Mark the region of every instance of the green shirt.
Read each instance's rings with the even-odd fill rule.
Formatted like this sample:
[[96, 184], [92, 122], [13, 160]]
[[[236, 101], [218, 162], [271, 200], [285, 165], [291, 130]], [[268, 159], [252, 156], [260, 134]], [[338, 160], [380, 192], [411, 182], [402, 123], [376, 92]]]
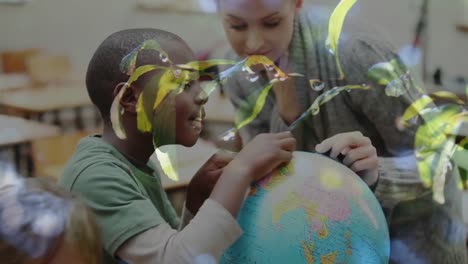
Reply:
[[63, 186], [69, 190], [79, 194], [86, 203], [95, 213], [100, 226], [105, 258], [104, 263], [118, 263], [112, 257], [120, 247], [129, 239], [151, 228], [164, 223], [170, 224], [174, 228], [178, 228], [179, 220], [161, 184], [160, 177], [156, 174], [155, 165], [150, 163], [142, 168], [137, 167], [111, 145], [102, 140], [101, 136], [90, 136], [81, 140], [74, 154], [68, 163], [59, 182]]

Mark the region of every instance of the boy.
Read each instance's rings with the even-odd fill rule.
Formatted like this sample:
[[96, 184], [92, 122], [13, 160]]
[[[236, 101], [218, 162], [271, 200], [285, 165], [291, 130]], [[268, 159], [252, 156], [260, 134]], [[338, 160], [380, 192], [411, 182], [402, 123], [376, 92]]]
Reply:
[[22, 178], [2, 169], [2, 174], [0, 178], [0, 263], [7, 264], [29, 264], [40, 263], [59, 264], [63, 263], [78, 264], [99, 264], [101, 259], [101, 252], [99, 236], [99, 231], [92, 212], [76, 197], [58, 187], [56, 183], [42, 178]]
[[[79, 144], [62, 177], [59, 182], [71, 191], [78, 192], [96, 214], [102, 231], [104, 252], [104, 263], [191, 263], [198, 256], [207, 254], [217, 258], [240, 236], [241, 230], [235, 218], [250, 183], [267, 174], [280, 165], [290, 161], [295, 145], [295, 140], [290, 133], [268, 134], [258, 136], [233, 159], [219, 154], [213, 156], [195, 175], [188, 187], [186, 207], [183, 217], [190, 221], [190, 213], [195, 214], [192, 221], [178, 232], [179, 221], [161, 185], [160, 176], [155, 173], [154, 165], [147, 162], [155, 150], [152, 133], [142, 133], [137, 127], [137, 100], [144, 87], [151, 84], [147, 81], [162, 74], [157, 70], [147, 73], [134, 83], [128, 84], [129, 76], [119, 68], [122, 59], [142, 43], [149, 40], [156, 40], [174, 64], [184, 64], [195, 60], [192, 52], [182, 39], [171, 33], [154, 29], [134, 29], [117, 32], [105, 39], [95, 53], [89, 65], [86, 80], [89, 96], [100, 112], [104, 122], [103, 136], [94, 136], [83, 139]], [[202, 105], [207, 101], [201, 96], [201, 89], [196, 81], [192, 81], [179, 93], [170, 93], [153, 113], [153, 132], [160, 136], [156, 147], [167, 144], [180, 144], [190, 147], [196, 143], [202, 128]], [[121, 124], [126, 133], [126, 139], [119, 138], [112, 126], [110, 110], [116, 95], [121, 95], [119, 103], [122, 110]], [[168, 59], [153, 51], [143, 51], [138, 55], [135, 66], [163, 64]]]

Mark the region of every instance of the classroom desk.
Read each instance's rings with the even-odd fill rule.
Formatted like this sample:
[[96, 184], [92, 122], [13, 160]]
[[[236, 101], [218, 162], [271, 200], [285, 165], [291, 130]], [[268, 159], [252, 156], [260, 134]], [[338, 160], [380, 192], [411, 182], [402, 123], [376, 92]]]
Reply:
[[12, 74], [0, 74], [0, 92], [3, 92], [21, 88], [29, 86], [31, 83], [30, 78], [25, 74], [19, 74], [16, 73]]
[[[22, 118], [0, 115], [0, 149], [13, 148], [15, 162], [16, 168], [22, 168], [21, 164], [22, 160], [21, 155], [21, 148], [29, 148], [30, 142], [37, 139], [52, 137], [56, 136], [60, 134], [60, 129], [54, 126], [23, 119]], [[26, 167], [27, 172], [21, 172], [31, 175], [33, 168], [31, 156], [28, 156]], [[25, 150], [26, 153], [30, 154], [29, 150]]]
[[3, 115], [0, 115], [0, 147], [4, 147], [18, 144], [25, 143], [38, 139], [49, 137], [57, 136], [60, 132], [59, 128], [51, 125], [43, 124], [38, 122], [27, 120], [21, 118]]
[[5, 92], [0, 98], [0, 104], [6, 108], [6, 109], [22, 113], [26, 115], [37, 114], [53, 111], [84, 106], [92, 104], [85, 89], [84, 85], [74, 85], [67, 86], [52, 86], [44, 88], [31, 88]]

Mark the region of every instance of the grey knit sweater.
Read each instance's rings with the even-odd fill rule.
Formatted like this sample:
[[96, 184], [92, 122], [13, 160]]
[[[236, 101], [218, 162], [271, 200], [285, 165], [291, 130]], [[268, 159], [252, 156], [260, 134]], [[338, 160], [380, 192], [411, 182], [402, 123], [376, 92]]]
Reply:
[[[297, 140], [297, 150], [314, 151], [315, 145], [327, 138], [339, 133], [354, 131], [360, 131], [371, 139], [380, 157], [392, 157], [406, 155], [412, 153], [415, 130], [398, 130], [396, 124], [397, 118], [401, 116], [410, 103], [420, 96], [412, 87], [406, 87], [405, 95], [398, 97], [390, 97], [385, 94], [384, 87], [377, 85], [368, 78], [367, 71], [373, 64], [399, 58], [388, 43], [370, 31], [364, 31], [359, 23], [347, 24], [340, 39], [339, 50], [339, 57], [345, 76], [345, 80], [337, 81], [339, 76], [334, 58], [325, 45], [327, 34], [327, 15], [323, 13], [301, 13], [296, 19], [293, 38], [289, 48], [289, 58], [293, 72], [304, 74], [306, 78], [295, 78], [295, 87], [301, 109], [305, 111], [319, 95], [334, 87], [349, 84], [371, 84], [374, 88], [370, 90], [354, 90], [350, 92], [343, 92], [322, 106], [319, 113], [306, 119], [292, 132]], [[449, 175], [445, 193], [447, 201], [444, 205], [439, 205], [432, 200], [431, 192], [423, 187], [416, 172], [400, 169], [397, 163], [393, 168], [387, 166], [380, 172], [381, 178], [376, 194], [387, 216], [389, 223], [392, 240], [391, 257], [393, 263], [468, 263], [465, 244], [463, 222], [461, 218], [461, 192], [455, 187], [458, 176], [457, 172]], [[262, 111], [256, 120], [239, 131], [244, 144], [260, 133], [287, 131], [288, 127], [281, 118], [275, 106], [275, 95], [271, 92]], [[252, 105], [245, 102], [253, 92], [258, 91], [264, 87], [268, 80], [264, 74], [257, 82], [253, 83], [246, 79], [243, 73], [239, 73], [227, 82], [225, 90], [237, 110]], [[319, 92], [312, 90], [309, 83], [309, 79], [321, 79], [326, 87]]]

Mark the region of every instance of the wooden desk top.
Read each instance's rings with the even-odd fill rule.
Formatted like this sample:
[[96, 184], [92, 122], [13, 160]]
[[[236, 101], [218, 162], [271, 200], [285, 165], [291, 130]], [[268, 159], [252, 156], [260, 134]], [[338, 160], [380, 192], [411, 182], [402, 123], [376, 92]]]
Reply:
[[16, 74], [0, 74], [0, 90], [1, 92], [8, 91], [12, 90], [29, 86], [31, 83], [30, 79], [29, 79], [28, 75], [24, 74], [18, 74], [14, 73]]
[[51, 111], [88, 105], [92, 104], [88, 96], [85, 86], [73, 84], [69, 86], [56, 86], [44, 88], [31, 88], [4, 92], [0, 97], [0, 105], [16, 110], [32, 113], [41, 113]]
[[57, 127], [37, 122], [15, 117], [0, 115], [0, 147], [18, 144], [27, 142], [42, 138], [51, 137], [56, 136], [60, 134], [60, 129]]
[[[194, 147], [190, 148], [177, 145], [165, 146], [160, 149], [163, 151], [168, 152], [174, 167], [177, 171], [179, 179], [177, 182], [164, 175], [161, 168], [158, 165], [158, 169], [161, 174], [162, 185], [167, 190], [171, 190], [186, 187], [194, 175], [198, 170], [212, 155], [219, 150], [212, 144], [206, 141], [200, 139]], [[160, 165], [154, 153], [151, 158], [155, 163]]]

